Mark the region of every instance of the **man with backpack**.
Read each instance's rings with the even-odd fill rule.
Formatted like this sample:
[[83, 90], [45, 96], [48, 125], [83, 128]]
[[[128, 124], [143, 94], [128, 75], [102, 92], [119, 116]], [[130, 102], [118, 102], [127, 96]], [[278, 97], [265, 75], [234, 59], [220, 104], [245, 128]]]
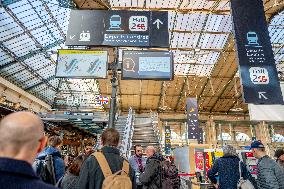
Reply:
[[178, 171], [175, 165], [169, 161], [164, 158], [161, 154], [157, 153], [154, 147], [152, 146], [148, 146], [146, 150], [147, 162], [146, 161], [145, 171], [140, 175], [139, 179], [140, 181], [143, 185], [143, 189], [179, 189], [180, 187], [180, 178], [178, 175]]
[[1, 135], [0, 140], [0, 188], [3, 189], [55, 189], [55, 187], [51, 185], [45, 183], [38, 178], [32, 168], [32, 164], [37, 154], [44, 149], [47, 139], [44, 135], [44, 127], [43, 123], [39, 117], [32, 113], [28, 112], [19, 112], [10, 114], [2, 119], [0, 123], [0, 131]]
[[62, 139], [58, 136], [50, 136], [48, 140], [48, 146], [39, 154], [34, 163], [33, 166], [37, 174], [44, 182], [49, 183], [55, 185], [60, 178], [64, 175], [65, 171], [65, 164], [63, 159], [62, 158], [60, 150], [60, 146], [62, 145]]
[[113, 128], [109, 128], [104, 131], [101, 136], [102, 143], [103, 147], [101, 150], [103, 152], [96, 152], [89, 156], [87, 160], [83, 164], [80, 173], [79, 180], [77, 188], [80, 189], [136, 189], [135, 175], [134, 170], [130, 167], [128, 162], [122, 157], [121, 158], [119, 150], [117, 147], [119, 143], [119, 132]]

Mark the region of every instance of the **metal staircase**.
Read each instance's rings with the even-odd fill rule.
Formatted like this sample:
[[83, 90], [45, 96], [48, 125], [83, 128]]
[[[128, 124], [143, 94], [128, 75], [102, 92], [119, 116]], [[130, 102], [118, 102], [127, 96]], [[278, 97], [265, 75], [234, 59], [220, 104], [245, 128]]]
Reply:
[[115, 122], [115, 128], [120, 134], [120, 140], [124, 139], [123, 138], [126, 126], [128, 117], [127, 115], [123, 116], [118, 116], [118, 118]]
[[146, 147], [149, 146], [153, 146], [157, 148], [159, 148], [160, 145], [158, 139], [155, 134], [153, 127], [151, 118], [143, 117], [135, 117], [134, 128], [134, 132], [132, 140], [132, 147], [133, 145], [132, 150], [134, 150], [133, 147], [139, 144], [143, 147], [144, 151]]

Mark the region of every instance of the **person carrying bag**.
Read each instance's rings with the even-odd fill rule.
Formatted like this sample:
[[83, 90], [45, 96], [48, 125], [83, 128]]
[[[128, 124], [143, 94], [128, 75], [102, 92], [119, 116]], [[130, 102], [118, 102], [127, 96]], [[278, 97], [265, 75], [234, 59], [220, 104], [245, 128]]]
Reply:
[[241, 165], [241, 161], [239, 161], [239, 170], [240, 178], [238, 184], [238, 188], [241, 189], [255, 189], [255, 188], [251, 182], [247, 179], [245, 180], [242, 176]]

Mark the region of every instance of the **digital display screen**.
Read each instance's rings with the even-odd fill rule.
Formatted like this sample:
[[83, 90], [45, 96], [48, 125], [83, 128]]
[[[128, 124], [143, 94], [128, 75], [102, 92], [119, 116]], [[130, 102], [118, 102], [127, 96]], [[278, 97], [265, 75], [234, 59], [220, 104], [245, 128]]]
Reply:
[[89, 50], [59, 50], [58, 53], [56, 72], [56, 77], [63, 77], [70, 78], [68, 77], [77, 78], [106, 78], [107, 76], [107, 66], [108, 60], [107, 51]]
[[172, 53], [167, 51], [131, 51], [125, 50], [127, 51], [123, 51], [122, 74], [122, 79], [131, 79], [136, 80], [142, 79], [165, 80], [172, 80], [173, 78], [173, 62]]

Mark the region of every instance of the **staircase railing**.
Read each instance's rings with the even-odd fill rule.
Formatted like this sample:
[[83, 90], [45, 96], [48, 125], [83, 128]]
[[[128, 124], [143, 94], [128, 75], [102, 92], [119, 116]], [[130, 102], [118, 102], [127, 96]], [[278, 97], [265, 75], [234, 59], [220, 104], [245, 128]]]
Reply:
[[131, 151], [132, 144], [132, 140], [134, 129], [134, 120], [135, 114], [134, 110], [131, 109], [133, 108], [129, 108], [129, 111], [127, 119], [126, 126], [124, 132], [123, 138], [122, 138], [120, 151], [122, 156], [125, 156], [123, 157], [128, 158], [131, 154], [130, 149]]
[[162, 143], [163, 145], [162, 134], [161, 135], [160, 131], [158, 127], [158, 113], [154, 112], [151, 111], [151, 122], [154, 132], [155, 136], [157, 139], [157, 140], [159, 143], [160, 152], [162, 153], [163, 151], [163, 147]]

